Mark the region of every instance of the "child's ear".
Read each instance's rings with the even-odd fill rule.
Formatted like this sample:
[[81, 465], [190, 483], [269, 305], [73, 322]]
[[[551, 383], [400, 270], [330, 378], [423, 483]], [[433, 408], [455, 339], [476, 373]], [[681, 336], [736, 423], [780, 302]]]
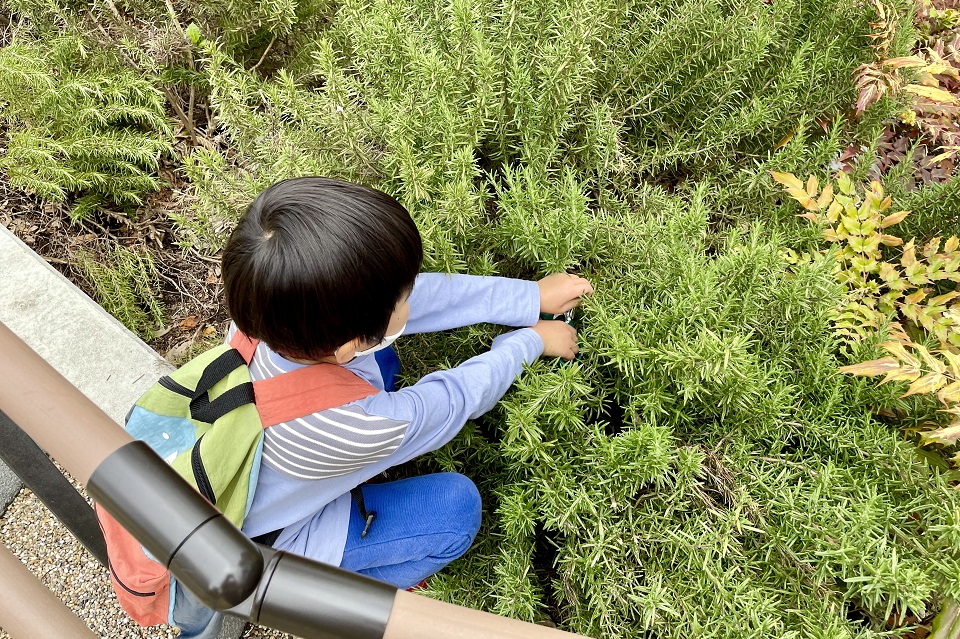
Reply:
[[344, 344], [335, 351], [334, 354], [338, 364], [345, 364], [354, 359], [356, 355], [356, 351], [360, 349], [361, 343], [361, 339], [357, 338]]

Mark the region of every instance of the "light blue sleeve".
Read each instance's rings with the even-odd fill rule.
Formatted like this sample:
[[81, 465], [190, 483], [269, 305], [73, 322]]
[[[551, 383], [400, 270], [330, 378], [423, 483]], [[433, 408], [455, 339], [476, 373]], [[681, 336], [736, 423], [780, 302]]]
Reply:
[[500, 277], [486, 277], [458, 274], [424, 273], [418, 276], [409, 299], [410, 315], [404, 332], [408, 334], [439, 331], [480, 323], [489, 323], [518, 327], [533, 326], [539, 320], [540, 297], [537, 282]]
[[454, 368], [429, 374], [413, 385], [395, 392], [382, 392], [358, 402], [357, 405], [369, 414], [409, 423], [403, 442], [390, 458], [390, 465], [400, 464], [424, 453], [440, 448], [452, 439], [469, 419], [474, 419], [493, 408], [521, 373], [525, 364], [532, 363], [543, 352], [543, 341], [533, 329], [526, 328], [501, 335], [495, 339], [490, 351], [472, 358]]

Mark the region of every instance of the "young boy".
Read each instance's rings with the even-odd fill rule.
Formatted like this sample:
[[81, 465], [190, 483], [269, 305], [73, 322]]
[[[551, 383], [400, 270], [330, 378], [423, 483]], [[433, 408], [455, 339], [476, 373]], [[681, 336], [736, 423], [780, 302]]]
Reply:
[[[242, 528], [247, 535], [281, 549], [410, 588], [468, 550], [480, 525], [481, 501], [473, 482], [458, 473], [442, 473], [362, 486], [363, 505], [377, 514], [369, 529], [350, 491], [386, 469], [445, 445], [467, 422], [492, 408], [527, 364], [542, 356], [572, 359], [578, 352], [576, 330], [561, 321], [539, 321], [539, 313], [561, 313], [572, 308], [593, 288], [586, 279], [559, 273], [534, 282], [502, 278], [420, 273], [423, 245], [409, 213], [396, 200], [377, 190], [322, 177], [290, 179], [269, 187], [255, 200], [231, 236], [222, 255], [227, 305], [234, 322], [228, 340], [237, 330], [260, 341], [250, 368], [253, 379], [264, 379], [300, 367], [322, 363], [342, 366], [380, 390], [369, 397], [266, 429], [260, 473], [254, 501]], [[525, 328], [496, 337], [490, 350], [453, 369], [431, 373], [412, 386], [391, 392], [397, 360], [389, 345], [398, 335], [449, 329], [482, 322]]]

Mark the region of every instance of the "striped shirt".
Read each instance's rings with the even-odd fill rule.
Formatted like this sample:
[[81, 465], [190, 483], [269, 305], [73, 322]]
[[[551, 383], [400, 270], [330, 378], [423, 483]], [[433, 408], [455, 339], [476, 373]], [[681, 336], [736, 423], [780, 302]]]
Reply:
[[[386, 458], [399, 448], [409, 423], [378, 416], [367, 415], [360, 407], [349, 405], [323, 411], [272, 426], [265, 431], [262, 462], [273, 469], [295, 478], [310, 480], [326, 479], [354, 472], [378, 460]], [[268, 348], [258, 347], [249, 368], [252, 380], [267, 379], [291, 369], [290, 364]], [[231, 337], [236, 327], [231, 327]]]

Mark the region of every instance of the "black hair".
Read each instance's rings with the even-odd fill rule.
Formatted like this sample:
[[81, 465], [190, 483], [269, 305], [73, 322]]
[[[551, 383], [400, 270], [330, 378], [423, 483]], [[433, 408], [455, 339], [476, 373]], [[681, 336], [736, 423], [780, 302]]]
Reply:
[[337, 348], [355, 338], [374, 344], [384, 338], [392, 312], [403, 296], [411, 290], [423, 257], [421, 237], [408, 211], [397, 200], [375, 189], [324, 177], [303, 177], [282, 181], [267, 188], [255, 199], [228, 240], [223, 253], [222, 268], [227, 307], [238, 328], [249, 337], [262, 340], [275, 351], [291, 357], [316, 358], [332, 354]]

